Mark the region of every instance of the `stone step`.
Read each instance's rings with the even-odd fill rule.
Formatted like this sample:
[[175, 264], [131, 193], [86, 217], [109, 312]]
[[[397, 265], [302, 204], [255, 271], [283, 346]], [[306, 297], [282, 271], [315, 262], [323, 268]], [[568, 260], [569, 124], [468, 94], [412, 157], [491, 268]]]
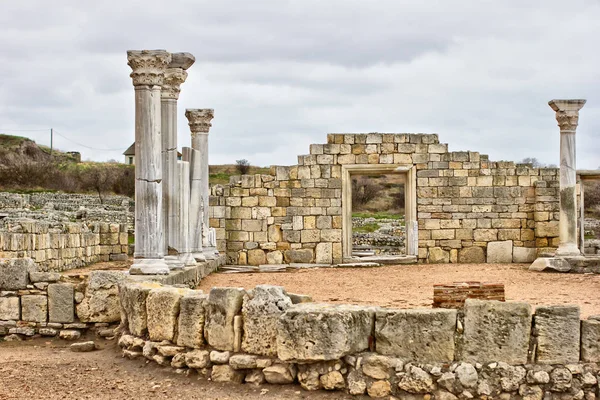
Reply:
[[392, 255], [383, 256], [371, 256], [355, 258], [345, 258], [343, 263], [367, 262], [380, 263], [378, 264], [389, 265], [412, 264], [418, 263], [416, 256], [408, 255], [398, 255], [400, 256]]

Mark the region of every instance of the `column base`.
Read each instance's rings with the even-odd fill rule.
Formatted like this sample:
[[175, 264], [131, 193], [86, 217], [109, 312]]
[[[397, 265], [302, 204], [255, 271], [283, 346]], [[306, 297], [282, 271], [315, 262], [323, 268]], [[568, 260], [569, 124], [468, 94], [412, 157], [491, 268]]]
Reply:
[[204, 249], [203, 247], [203, 252], [207, 260], [213, 260], [217, 258], [218, 258], [219, 254], [218, 250], [214, 247], [205, 247]]
[[556, 251], [555, 255], [558, 257], [573, 256], [581, 256], [582, 254], [580, 250], [577, 246], [576, 244], [561, 244]]
[[198, 251], [195, 251], [191, 253], [194, 259], [198, 262], [205, 262], [206, 260], [206, 258], [202, 250]]
[[169, 274], [169, 268], [166, 262], [162, 259], [135, 259], [128, 272], [132, 275], [164, 275]]
[[165, 262], [171, 270], [181, 269], [184, 268], [185, 264], [181, 261], [179, 257], [174, 255], [168, 255], [170, 256], [165, 256]]
[[190, 253], [183, 253], [185, 254], [180, 254], [179, 260], [187, 267], [188, 266], [196, 266], [197, 264], [196, 260], [192, 254]]

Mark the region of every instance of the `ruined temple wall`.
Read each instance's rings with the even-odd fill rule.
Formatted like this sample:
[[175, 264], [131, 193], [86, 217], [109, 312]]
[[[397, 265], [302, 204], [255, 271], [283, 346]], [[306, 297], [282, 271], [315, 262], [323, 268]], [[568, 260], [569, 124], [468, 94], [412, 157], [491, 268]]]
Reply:
[[284, 262], [338, 263], [342, 261], [342, 206], [343, 166], [359, 165], [399, 166], [416, 169], [415, 193], [418, 228], [418, 261], [423, 262], [531, 262], [540, 252], [552, 250], [558, 246], [558, 168], [534, 168], [530, 165], [504, 161], [492, 162], [484, 155], [469, 151], [449, 152], [447, 144], [439, 143], [438, 134], [329, 134], [327, 144], [310, 145], [310, 154], [298, 156], [298, 166], [272, 168], [273, 175], [248, 175], [232, 178], [229, 185], [213, 187], [210, 225], [217, 229], [219, 250], [227, 252], [229, 264], [276, 264]]

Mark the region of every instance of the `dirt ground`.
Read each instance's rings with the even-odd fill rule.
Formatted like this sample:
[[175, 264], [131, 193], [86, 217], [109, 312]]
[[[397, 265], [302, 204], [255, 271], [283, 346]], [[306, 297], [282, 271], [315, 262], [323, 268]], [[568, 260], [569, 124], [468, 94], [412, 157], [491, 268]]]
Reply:
[[188, 376], [177, 374], [169, 367], [160, 367], [156, 363], [143, 360], [131, 360], [122, 358], [115, 342], [96, 340], [101, 349], [90, 353], [73, 353], [68, 348], [70, 343], [60, 340], [35, 339], [27, 342], [0, 342], [0, 400], [27, 399], [83, 399], [106, 400], [131, 399], [201, 399], [206, 400], [289, 399], [341, 400], [351, 398], [344, 393], [312, 392], [303, 391], [298, 385], [265, 385], [258, 387], [248, 385], [226, 384], [210, 382], [196, 374]]
[[322, 302], [376, 305], [399, 308], [430, 307], [433, 299], [433, 285], [438, 284], [465, 281], [476, 281], [501, 283], [505, 285], [506, 299], [510, 301], [516, 300], [525, 301], [533, 305], [580, 304], [582, 318], [600, 313], [600, 275], [567, 274], [531, 272], [526, 269], [528, 265], [510, 264], [505, 265], [491, 264], [436, 264], [434, 265], [415, 265], [344, 269], [319, 268], [277, 273], [212, 274], [203, 280], [198, 287], [208, 293], [211, 287], [222, 286], [242, 287], [249, 289], [259, 284], [271, 284], [284, 286], [288, 292], [311, 295], [314, 301]]

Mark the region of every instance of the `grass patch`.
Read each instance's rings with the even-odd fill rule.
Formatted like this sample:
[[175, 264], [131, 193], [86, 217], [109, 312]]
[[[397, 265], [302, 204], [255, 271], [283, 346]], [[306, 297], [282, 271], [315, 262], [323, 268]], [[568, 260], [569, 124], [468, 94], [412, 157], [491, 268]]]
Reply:
[[584, 237], [585, 240], [594, 239], [596, 239], [596, 236], [593, 234], [585, 234]]
[[397, 220], [404, 219], [404, 215], [402, 214], [398, 214], [386, 212], [354, 212], [356, 213], [352, 213], [352, 217], [363, 218], [386, 219], [390, 219]]
[[374, 232], [380, 228], [380, 225], [376, 223], [370, 223], [362, 226], [353, 228], [354, 233], [355, 232], [362, 233], [370, 233]]
[[128, 244], [131, 245], [135, 244], [135, 236], [133, 234], [129, 234], [128, 237]]

